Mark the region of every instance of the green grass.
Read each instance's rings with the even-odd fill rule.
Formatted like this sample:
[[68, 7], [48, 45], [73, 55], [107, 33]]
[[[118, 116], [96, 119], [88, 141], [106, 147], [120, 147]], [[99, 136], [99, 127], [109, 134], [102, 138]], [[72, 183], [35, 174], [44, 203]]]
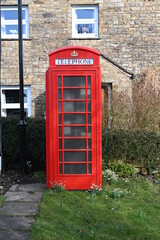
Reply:
[[0, 195], [0, 207], [2, 203], [3, 202], [5, 197], [2, 195]]
[[[40, 207], [40, 211], [37, 217], [31, 233], [30, 240], [82, 240], [80, 239], [89, 240], [113, 240], [111, 239], [120, 240], [120, 239], [127, 240], [160, 240], [160, 185], [154, 185], [147, 180], [140, 178], [135, 179], [131, 179], [127, 182], [121, 178], [117, 183], [111, 184], [103, 183], [103, 192], [101, 193], [96, 192], [70, 191], [55, 192], [55, 191], [48, 190], [44, 193], [42, 202]], [[117, 188], [121, 188], [121, 192], [126, 194], [113, 195], [113, 194]]]

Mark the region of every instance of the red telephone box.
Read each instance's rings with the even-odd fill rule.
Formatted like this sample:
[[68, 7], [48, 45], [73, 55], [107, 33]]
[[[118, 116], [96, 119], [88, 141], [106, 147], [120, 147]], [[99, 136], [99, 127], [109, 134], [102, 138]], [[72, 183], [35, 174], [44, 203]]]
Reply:
[[52, 51], [49, 55], [49, 68], [46, 74], [46, 140], [47, 162], [47, 187], [50, 188], [52, 183], [56, 182], [64, 184], [66, 189], [89, 189], [92, 184], [102, 186], [102, 146], [101, 133], [102, 129], [101, 118], [101, 80], [99, 60], [100, 60], [100, 53], [96, 50], [85, 47], [69, 46]]

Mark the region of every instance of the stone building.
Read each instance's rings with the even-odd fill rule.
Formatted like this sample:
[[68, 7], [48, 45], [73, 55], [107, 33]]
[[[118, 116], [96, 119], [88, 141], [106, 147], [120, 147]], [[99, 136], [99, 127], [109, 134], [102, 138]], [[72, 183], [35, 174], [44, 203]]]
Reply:
[[[105, 60], [101, 55], [102, 88], [107, 86], [109, 82], [114, 90], [127, 92], [130, 96], [132, 92], [132, 74], [140, 74], [144, 69], [160, 63], [160, 0], [80, 0], [22, 0], [23, 10], [22, 16], [23, 20], [23, 40], [24, 74], [25, 96], [24, 100], [26, 113], [29, 116], [44, 116], [45, 112], [45, 73], [49, 63], [48, 53], [53, 50], [65, 46], [87, 46], [99, 50], [102, 55], [107, 56]], [[2, 0], [1, 34], [2, 38], [1, 88], [2, 116], [6, 116], [11, 113], [19, 111], [18, 96], [19, 92], [18, 87], [19, 83], [18, 56], [18, 15], [17, 0]]]

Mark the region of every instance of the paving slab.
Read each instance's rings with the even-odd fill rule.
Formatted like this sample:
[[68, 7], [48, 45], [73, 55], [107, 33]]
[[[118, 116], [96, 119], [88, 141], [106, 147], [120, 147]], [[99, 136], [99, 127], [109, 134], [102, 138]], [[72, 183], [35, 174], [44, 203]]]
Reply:
[[18, 190], [19, 184], [16, 184], [12, 186], [11, 187], [9, 190], [10, 191], [14, 191]]
[[43, 192], [14, 192], [10, 191], [6, 193], [5, 196], [6, 197], [5, 202], [21, 201], [26, 202], [40, 202], [43, 194]]
[[9, 216], [0, 216], [0, 232], [1, 230], [6, 231], [8, 232], [9, 230], [18, 231], [27, 231], [31, 230], [32, 226], [35, 221], [33, 217], [19, 217], [11, 216], [13, 217]]
[[37, 183], [35, 184], [31, 184], [23, 185], [19, 185], [19, 191], [34, 192], [44, 192], [45, 188], [45, 184]]
[[0, 240], [28, 240], [29, 238], [29, 232], [23, 232], [11, 231], [5, 232], [7, 231], [0, 231]]
[[30, 216], [35, 215], [38, 211], [39, 204], [37, 203], [28, 203], [24, 202], [26, 203], [20, 202], [4, 202], [1, 208], [0, 209], [0, 217], [1, 215], [6, 216]]
[[17, 184], [13, 185], [10, 189], [5, 195], [5, 200], [1, 206], [0, 209], [0, 240], [28, 240], [29, 236], [32, 226], [35, 221], [34, 219], [36, 214], [37, 214], [42, 196], [45, 189], [45, 185], [40, 183], [35, 183], [37, 184], [31, 184], [23, 185]]

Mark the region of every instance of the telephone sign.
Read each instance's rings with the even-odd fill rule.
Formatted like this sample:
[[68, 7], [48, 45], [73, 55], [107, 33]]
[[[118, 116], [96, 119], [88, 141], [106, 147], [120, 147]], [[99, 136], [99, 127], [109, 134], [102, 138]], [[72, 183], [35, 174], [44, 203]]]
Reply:
[[47, 172], [47, 187], [50, 188], [51, 184], [55, 182], [64, 184], [66, 189], [89, 189], [92, 184], [100, 186], [102, 185], [102, 144], [101, 133], [102, 129], [101, 118], [101, 80], [99, 60], [100, 60], [100, 53], [96, 50], [85, 47], [69, 46], [52, 51], [49, 55], [49, 67], [46, 73], [46, 138]]

